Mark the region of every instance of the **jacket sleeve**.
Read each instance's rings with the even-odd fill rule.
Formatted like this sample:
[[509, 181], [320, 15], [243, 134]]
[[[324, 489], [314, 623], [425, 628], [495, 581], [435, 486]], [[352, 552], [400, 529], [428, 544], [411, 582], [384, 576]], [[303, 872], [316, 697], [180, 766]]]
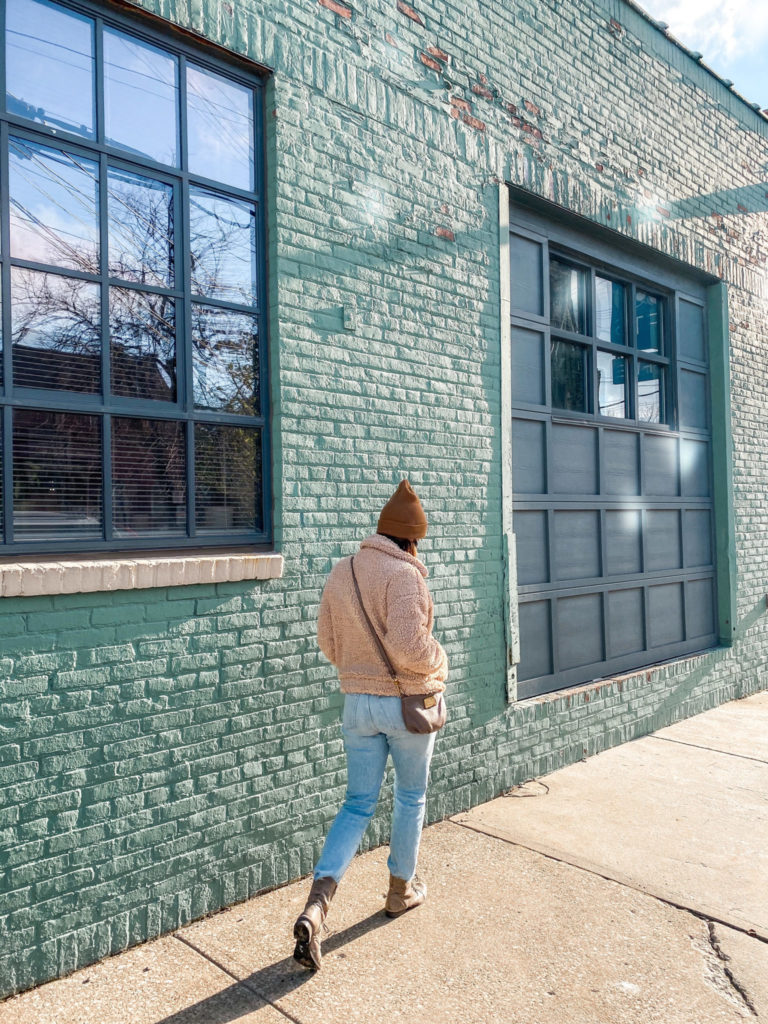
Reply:
[[323, 591], [319, 608], [317, 634], [318, 644], [322, 652], [332, 664], [336, 664], [336, 656], [334, 635], [327, 584]]
[[386, 599], [386, 647], [394, 663], [399, 665], [415, 674], [432, 675], [437, 673], [444, 679], [447, 675], [447, 657], [442, 647], [431, 633], [431, 602], [427, 587], [418, 571], [414, 568], [410, 571], [397, 573], [388, 584]]

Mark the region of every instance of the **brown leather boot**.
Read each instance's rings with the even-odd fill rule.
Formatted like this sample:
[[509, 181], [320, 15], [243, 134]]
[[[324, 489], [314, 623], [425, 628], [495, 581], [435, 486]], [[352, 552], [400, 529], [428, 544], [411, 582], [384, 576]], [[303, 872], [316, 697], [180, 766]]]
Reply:
[[303, 911], [295, 923], [293, 933], [297, 941], [293, 956], [304, 967], [315, 970], [321, 968], [321, 943], [320, 932], [327, 913], [330, 902], [338, 885], [332, 877], [324, 877], [313, 881], [307, 902]]
[[396, 918], [407, 911], [423, 904], [426, 898], [426, 883], [414, 879], [407, 881], [390, 875], [390, 883], [385, 905], [385, 913], [388, 918]]

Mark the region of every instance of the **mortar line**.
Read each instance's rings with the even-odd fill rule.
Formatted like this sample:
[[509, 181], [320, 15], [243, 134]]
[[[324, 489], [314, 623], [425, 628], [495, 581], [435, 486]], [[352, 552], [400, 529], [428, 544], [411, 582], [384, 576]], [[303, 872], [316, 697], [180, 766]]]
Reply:
[[492, 839], [530, 851], [558, 863], [562, 863], [640, 893], [665, 904], [688, 913], [705, 922], [712, 921], [768, 945], [768, 938], [754, 932], [743, 926], [715, 916], [708, 912], [697, 910], [687, 905], [643, 888], [631, 882], [623, 880], [576, 862], [532, 846], [485, 831], [472, 825], [449, 818], [445, 820], [449, 823]]
[[279, 1006], [246, 979], [240, 979], [227, 967], [179, 933], [174, 933], [173, 937], [184, 944], [224, 973], [239, 985], [243, 986], [250, 992], [255, 995], [263, 1002], [269, 1005], [294, 1024], [304, 1024], [300, 1020]]
[[728, 756], [757, 762], [763, 764], [768, 764], [768, 760], [747, 755], [739, 754], [729, 751], [722, 750], [718, 748], [672, 738], [659, 736], [654, 734], [651, 734], [645, 738], [683, 745], [718, 753]]

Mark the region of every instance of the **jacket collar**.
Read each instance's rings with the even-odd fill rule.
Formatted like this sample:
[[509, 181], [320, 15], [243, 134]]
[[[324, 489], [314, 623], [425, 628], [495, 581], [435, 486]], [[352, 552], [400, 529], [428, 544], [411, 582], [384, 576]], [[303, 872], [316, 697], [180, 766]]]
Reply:
[[361, 543], [360, 548], [362, 550], [367, 548], [376, 550], [393, 557], [404, 561], [416, 567], [423, 577], [428, 577], [428, 569], [419, 558], [412, 556], [400, 548], [397, 544], [380, 534], [373, 534], [367, 538]]

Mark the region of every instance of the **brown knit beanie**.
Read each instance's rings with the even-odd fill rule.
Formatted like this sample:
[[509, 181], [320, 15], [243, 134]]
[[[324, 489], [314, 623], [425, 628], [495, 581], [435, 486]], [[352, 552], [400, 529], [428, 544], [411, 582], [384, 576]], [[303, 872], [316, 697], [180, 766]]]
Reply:
[[402, 480], [394, 494], [385, 505], [379, 517], [377, 530], [380, 534], [384, 534], [406, 540], [419, 539], [424, 537], [427, 532], [427, 520], [419, 499], [407, 479]]

